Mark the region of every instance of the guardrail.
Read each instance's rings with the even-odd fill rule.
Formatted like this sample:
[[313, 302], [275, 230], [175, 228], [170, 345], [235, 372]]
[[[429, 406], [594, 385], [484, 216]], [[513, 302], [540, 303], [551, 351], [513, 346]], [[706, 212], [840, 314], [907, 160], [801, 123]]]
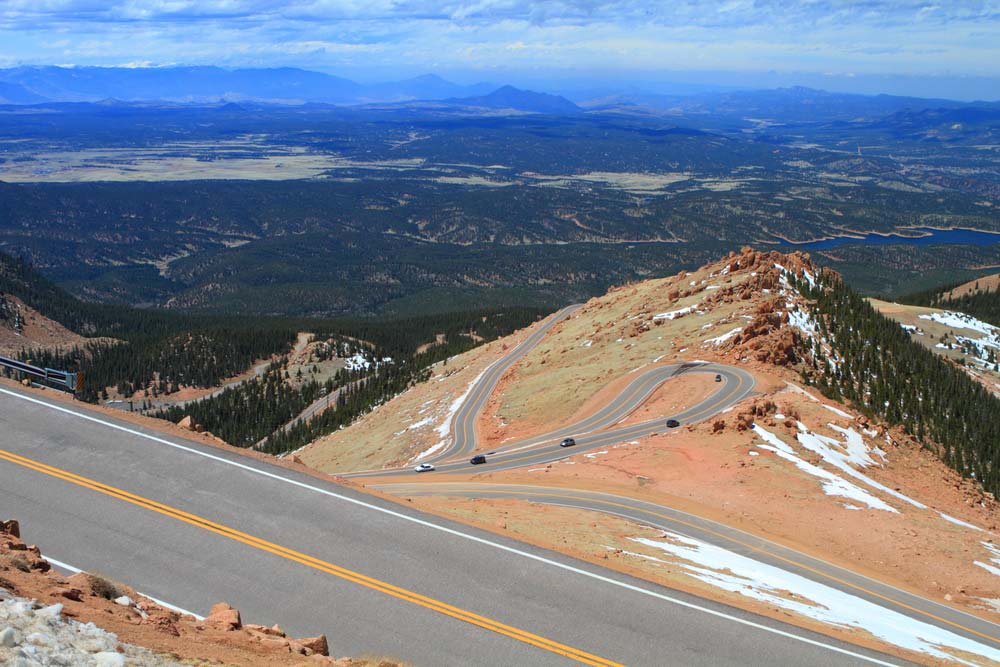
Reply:
[[75, 394], [83, 389], [83, 374], [63, 371], [53, 369], [34, 366], [8, 357], [0, 356], [0, 366], [13, 370], [40, 380], [48, 385], [67, 390]]

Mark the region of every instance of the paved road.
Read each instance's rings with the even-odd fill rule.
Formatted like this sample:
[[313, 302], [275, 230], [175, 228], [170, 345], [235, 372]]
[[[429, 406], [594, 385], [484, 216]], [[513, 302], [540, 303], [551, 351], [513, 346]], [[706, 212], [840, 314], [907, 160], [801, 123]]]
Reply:
[[0, 505], [3, 515], [21, 519], [25, 538], [59, 561], [126, 581], [152, 596], [201, 614], [219, 599], [239, 606], [248, 622], [279, 622], [296, 636], [327, 632], [336, 654], [383, 653], [398, 655], [417, 665], [743, 665], [750, 664], [805, 665], [902, 664], [896, 660], [840, 642], [421, 513], [343, 487], [195, 443], [156, 434], [78, 406], [54, 407], [13, 387], [0, 387]]
[[[475, 472], [500, 471], [521, 467], [542, 465], [583, 452], [667, 431], [666, 419], [675, 419], [682, 425], [706, 420], [731, 407], [752, 393], [754, 386], [753, 376], [744, 370], [720, 364], [700, 362], [690, 362], [656, 367], [636, 377], [622, 392], [606, 405], [588, 417], [570, 426], [502, 446], [487, 453], [487, 463], [475, 466]], [[613, 428], [649, 398], [661, 386], [680, 374], [704, 373], [721, 376], [720, 388], [701, 402], [678, 413], [621, 427]], [[426, 474], [470, 473], [470, 464], [465, 458], [454, 460], [455, 456], [473, 451], [475, 446], [474, 416], [479, 414], [489, 395], [483, 394], [478, 385], [470, 391], [470, 398], [455, 416], [462, 412], [473, 402], [479, 409], [466, 411], [460, 430], [463, 435], [461, 445], [449, 450], [450, 454], [438, 457], [435, 472]], [[348, 473], [342, 477], [391, 477], [416, 475], [410, 466], [404, 468]], [[564, 448], [557, 444], [566, 436], [574, 437], [577, 446]], [[453, 458], [450, 462], [440, 463], [441, 458]]]
[[703, 541], [799, 575], [1000, 650], [1000, 625], [884, 583], [733, 527], [669, 507], [628, 497], [586, 490], [529, 485], [449, 482], [395, 483], [377, 484], [373, 488], [398, 496], [448, 495], [475, 498], [518, 498], [532, 502], [585, 509], [621, 517], [643, 524]]
[[[1000, 648], [1000, 627], [982, 619], [866, 577], [739, 530], [663, 506], [630, 498], [576, 489], [481, 483], [448, 483], [442, 473], [461, 473], [507, 470], [528, 465], [538, 466], [575, 454], [664, 431], [668, 417], [685, 424], [709, 419], [753, 393], [754, 378], [744, 370], [700, 361], [653, 368], [634, 379], [617, 397], [588, 417], [572, 425], [497, 448], [487, 454], [489, 462], [473, 467], [465, 460], [438, 461], [436, 471], [411, 482], [377, 481], [375, 488], [397, 496], [442, 495], [472, 497], [516, 497], [547, 504], [571, 506], [620, 516], [640, 523], [680, 533], [792, 572], [996, 648]], [[717, 374], [724, 384], [704, 401], [679, 413], [623, 427], [614, 427], [647, 400], [657, 388], [680, 374], [695, 372]], [[465, 454], [476, 449], [474, 424], [490, 395], [477, 385], [470, 392], [470, 399], [462, 408], [462, 446], [451, 449], [451, 454]], [[416, 474], [409, 468], [357, 474], [395, 479], [412, 478]], [[566, 436], [574, 436], [578, 445], [561, 449], [557, 443]], [[540, 342], [541, 336], [527, 340], [517, 352], [520, 359], [528, 350], [523, 347]], [[497, 384], [492, 379], [489, 391]]]
[[462, 455], [475, 451], [475, 425], [479, 415], [503, 374], [538, 345], [554, 325], [572, 315], [583, 304], [576, 304], [567, 307], [553, 314], [526, 339], [486, 369], [478, 379], [454, 417], [452, 424], [452, 444], [436, 456], [429, 458], [424, 462], [433, 463], [446, 459], [454, 455]]

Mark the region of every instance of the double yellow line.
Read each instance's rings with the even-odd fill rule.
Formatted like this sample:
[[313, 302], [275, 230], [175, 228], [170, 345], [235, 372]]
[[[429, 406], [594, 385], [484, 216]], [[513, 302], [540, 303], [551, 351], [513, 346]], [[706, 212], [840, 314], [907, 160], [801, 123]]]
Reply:
[[[458, 493], [462, 493], [463, 486], [483, 495], [489, 494], [503, 498], [520, 497], [543, 504], [554, 504], [536, 498], [543, 497], [581, 501], [592, 506], [578, 508], [601, 512], [595, 505], [602, 505], [643, 514], [710, 534], [719, 539], [765, 555], [813, 574], [902, 608], [913, 614], [922, 616], [988, 640], [994, 644], [1000, 644], [1000, 639], [899, 600], [801, 562], [778, 554], [759, 545], [734, 537], [713, 529], [669, 515], [635, 506], [585, 495], [574, 495], [574, 490], [565, 490], [558, 487], [536, 487], [532, 490], [511, 490], [499, 488], [503, 485], [483, 485], [479, 490], [472, 484], [453, 484]], [[636, 521], [640, 520], [622, 513], [607, 510], [606, 513]], [[421, 484], [424, 489], [435, 484]]]
[[437, 600], [281, 546], [235, 529], [79, 475], [32, 460], [0, 449], [0, 459], [100, 493], [200, 528], [258, 549], [399, 599], [582, 663], [599, 667], [624, 667], [618, 663], [522, 630]]
[[[588, 434], [596, 438], [607, 438], [603, 440], [598, 440], [586, 446], [590, 449], [615, 444], [627, 439], [635, 437], [645, 437], [645, 427], [649, 422], [644, 422], [609, 431], [598, 431]], [[548, 450], [542, 450], [536, 446], [519, 455], [495, 460], [493, 465], [480, 466], [480, 472], [487, 472], [500, 467], [505, 467], [513, 463], [529, 462], [533, 459], [544, 458], [552, 453]], [[701, 409], [685, 418], [687, 423], [700, 419], [705, 415], [717, 412], [717, 406], [731, 397], [741, 390], [744, 384], [743, 378], [739, 374], [735, 374], [737, 382], [735, 386], [721, 397], [719, 401], [713, 401], [711, 405]], [[631, 391], [623, 402], [632, 400], [635, 396], [648, 387], [646, 382]], [[728, 391], [725, 387], [711, 394], [708, 400], [723, 392]], [[656, 388], [674, 378], [674, 375], [657, 383]], [[641, 402], [620, 419], [623, 419], [640, 407]], [[519, 443], [513, 443], [510, 447], [516, 447]]]

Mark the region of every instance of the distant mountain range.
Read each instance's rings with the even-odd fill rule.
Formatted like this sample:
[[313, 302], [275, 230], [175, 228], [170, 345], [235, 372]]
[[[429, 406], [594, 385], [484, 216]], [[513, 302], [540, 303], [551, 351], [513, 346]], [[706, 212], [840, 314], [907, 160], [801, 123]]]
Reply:
[[210, 66], [140, 68], [43, 66], [0, 69], [0, 105], [116, 102], [129, 104], [154, 102], [190, 104], [249, 102], [293, 105], [310, 104], [415, 106], [432, 111], [472, 108], [565, 115], [589, 111], [688, 118], [710, 129], [730, 127], [734, 122], [742, 127], [825, 122], [869, 123], [896, 114], [913, 114], [925, 110], [1000, 109], [1000, 102], [965, 102], [884, 95], [873, 96], [830, 92], [803, 87], [665, 95], [638, 89], [558, 95], [484, 83], [460, 85], [431, 74], [394, 82], [364, 84], [330, 74], [294, 68], [226, 69]]
[[321, 103], [341, 104], [392, 103], [445, 100], [454, 105], [555, 113], [573, 113], [580, 110], [576, 105], [562, 97], [481, 83], [472, 85], [455, 84], [435, 75], [426, 75], [401, 81], [367, 85], [328, 74], [293, 68], [227, 70], [216, 67], [117, 68], [103, 67], [69, 68], [51, 66], [47, 67], [23, 67], [0, 70], [0, 104], [25, 105], [59, 102], [96, 102], [108, 100], [127, 102], [144, 102], [153, 101], [195, 103], [248, 100], [288, 104]]
[[576, 101], [590, 109], [646, 111], [656, 113], [667, 113], [689, 117], [710, 116], [721, 118], [755, 119], [789, 123], [827, 122], [832, 121], [864, 122], [894, 114], [929, 109], [955, 109], [967, 107], [1000, 109], [1000, 102], [962, 102], [944, 99], [921, 98], [887, 95], [867, 95], [832, 92], [797, 86], [787, 88], [700, 93], [689, 95], [663, 95], [639, 91], [630, 91]]

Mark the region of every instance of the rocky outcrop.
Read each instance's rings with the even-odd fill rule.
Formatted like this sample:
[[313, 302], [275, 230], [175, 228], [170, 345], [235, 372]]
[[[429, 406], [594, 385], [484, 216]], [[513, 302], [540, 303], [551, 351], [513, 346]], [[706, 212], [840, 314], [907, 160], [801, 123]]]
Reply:
[[9, 596], [0, 591], [0, 664], [28, 667], [47, 665], [92, 665], [96, 667], [123, 667], [127, 664], [154, 667], [180, 667], [181, 663], [143, 648], [120, 642], [115, 634], [103, 630], [90, 623], [83, 624], [66, 618], [63, 614], [63, 603], [44, 606], [30, 599]]
[[[173, 667], [177, 656], [202, 662], [236, 665], [298, 666], [305, 663], [343, 667], [367, 667], [374, 663], [347, 658], [329, 658], [329, 643], [325, 635], [295, 639], [278, 626], [244, 624], [239, 611], [227, 603], [217, 603], [203, 621], [175, 612], [139, 595], [132, 588], [83, 571], [66, 578], [53, 571], [36, 547], [22, 543], [17, 521], [0, 521], [0, 665], [91, 665], [115, 667], [126, 664]], [[397, 667], [398, 663], [385, 661], [385, 667]], [[167, 658], [157, 653], [176, 654]], [[93, 621], [80, 624], [76, 619]]]

